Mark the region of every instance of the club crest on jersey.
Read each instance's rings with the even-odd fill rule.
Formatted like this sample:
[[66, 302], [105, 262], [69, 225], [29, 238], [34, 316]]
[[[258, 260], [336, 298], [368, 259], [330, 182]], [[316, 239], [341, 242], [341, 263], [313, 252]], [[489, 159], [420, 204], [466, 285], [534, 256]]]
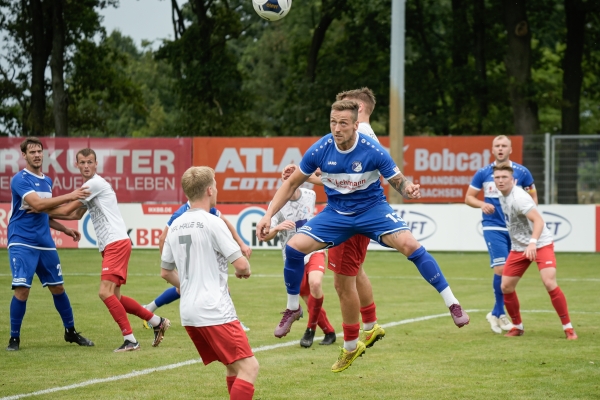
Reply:
[[354, 172], [361, 172], [363, 168], [362, 165], [363, 164], [359, 161], [356, 161], [352, 163], [352, 167], [351, 167]]

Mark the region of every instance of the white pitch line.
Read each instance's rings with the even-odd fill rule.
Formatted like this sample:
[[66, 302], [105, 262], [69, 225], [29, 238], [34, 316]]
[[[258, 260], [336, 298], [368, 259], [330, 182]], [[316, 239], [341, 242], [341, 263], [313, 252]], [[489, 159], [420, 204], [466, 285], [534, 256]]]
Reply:
[[[169, 370], [201, 362], [202, 360], [199, 358], [173, 364], [131, 372], [126, 374], [104, 378], [94, 379], [75, 384], [47, 389], [34, 392], [4, 397], [0, 398], [0, 400], [15, 400], [33, 396], [42, 395], [79, 388], [97, 384], [132, 378], [156, 372]], [[443, 313], [398, 321], [380, 325], [385, 328], [412, 323], [434, 319], [442, 317], [447, 317], [449, 313]], [[298, 340], [259, 347], [251, 350], [255, 353], [293, 346], [298, 344]], [[521, 310], [521, 312], [528, 313], [554, 313], [554, 310]], [[576, 312], [570, 311], [570, 314], [600, 314], [600, 312]], [[485, 310], [473, 309], [468, 309], [467, 313], [485, 312]], [[316, 341], [324, 338], [324, 336], [315, 337]], [[343, 336], [343, 333], [337, 333], [337, 337]]]

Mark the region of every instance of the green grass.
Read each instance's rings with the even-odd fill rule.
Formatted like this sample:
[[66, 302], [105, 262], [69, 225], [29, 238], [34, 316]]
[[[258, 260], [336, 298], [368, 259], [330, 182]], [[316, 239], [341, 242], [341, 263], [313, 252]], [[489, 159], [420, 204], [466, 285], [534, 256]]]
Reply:
[[[271, 334], [287, 301], [282, 276], [281, 253], [277, 251], [256, 251], [251, 260], [254, 276], [247, 280], [229, 279], [231, 291], [239, 318], [252, 329], [247, 335], [261, 367], [256, 386], [255, 399], [579, 399], [600, 398], [600, 310], [598, 306], [598, 284], [600, 280], [600, 254], [558, 254], [558, 281], [567, 298], [578, 341], [565, 341], [561, 325], [533, 265], [517, 287], [526, 331], [524, 337], [508, 338], [492, 333], [484, 316], [492, 307], [491, 272], [487, 266], [489, 258], [485, 253], [434, 253], [454, 292], [471, 316], [471, 324], [461, 329], [455, 327], [440, 297], [420, 276], [412, 264], [399, 255], [389, 252], [369, 252], [365, 266], [373, 285], [380, 325], [432, 315], [447, 314], [439, 318], [387, 326], [387, 335], [343, 373], [333, 374], [329, 369], [339, 354], [337, 345], [327, 347], [316, 344], [309, 349], [300, 348], [298, 342], [305, 328], [306, 318], [297, 322], [287, 337], [278, 340]], [[122, 343], [120, 331], [97, 296], [101, 257], [95, 250], [60, 250], [60, 256], [68, 293], [74, 309], [77, 328], [96, 343], [96, 347], [84, 348], [63, 342], [61, 322], [47, 289], [43, 289], [35, 277], [21, 335], [21, 351], [12, 353], [0, 349], [0, 398], [86, 382], [198, 359], [198, 354], [180, 323], [177, 302], [159, 309], [158, 313], [171, 319], [173, 324], [160, 348], [151, 347], [152, 333], [141, 328], [141, 322], [135, 317], [130, 318], [136, 337], [143, 344], [140, 352], [115, 354], [111, 352]], [[222, 364], [194, 364], [152, 372], [138, 377], [93, 384], [34, 397], [38, 399], [228, 399]], [[121, 292], [143, 303], [149, 302], [169, 286], [160, 277], [158, 251], [136, 250], [131, 257], [128, 282]], [[6, 250], [0, 250], [0, 339], [4, 348], [9, 336], [10, 275]], [[329, 271], [324, 279], [325, 307], [333, 325], [341, 333], [341, 320], [332, 275]], [[290, 346], [270, 349], [264, 347], [291, 342]]]

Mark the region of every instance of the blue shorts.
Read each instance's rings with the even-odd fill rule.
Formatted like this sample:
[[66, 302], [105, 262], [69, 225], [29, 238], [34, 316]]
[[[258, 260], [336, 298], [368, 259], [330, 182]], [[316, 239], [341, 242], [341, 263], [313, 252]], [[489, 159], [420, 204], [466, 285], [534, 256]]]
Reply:
[[388, 247], [381, 240], [382, 236], [401, 230], [408, 230], [409, 228], [403, 219], [399, 217], [391, 207], [386, 203], [382, 203], [372, 208], [359, 214], [344, 215], [337, 212], [328, 206], [322, 211], [304, 225], [298, 232], [309, 236], [319, 242], [327, 244], [326, 248], [335, 246], [344, 242], [357, 233], [368, 237], [373, 240], [377, 241], [382, 245]]
[[12, 288], [19, 287], [31, 287], [34, 273], [38, 275], [43, 287], [60, 285], [64, 283], [62, 273], [60, 262], [56, 249], [46, 250], [42, 250], [18, 245], [9, 247], [8, 252], [10, 265], [13, 278], [12, 283]]
[[490, 266], [492, 267], [504, 265], [505, 263], [511, 248], [511, 243], [509, 233], [508, 231], [494, 230], [483, 230], [483, 235], [487, 245], [490, 258]]

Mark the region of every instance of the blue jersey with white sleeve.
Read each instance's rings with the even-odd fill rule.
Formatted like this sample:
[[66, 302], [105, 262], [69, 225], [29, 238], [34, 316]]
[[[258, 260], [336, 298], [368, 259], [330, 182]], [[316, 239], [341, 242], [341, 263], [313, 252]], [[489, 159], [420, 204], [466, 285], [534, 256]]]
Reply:
[[331, 133], [322, 138], [310, 147], [301, 160], [299, 167], [301, 172], [308, 176], [320, 168], [322, 173], [321, 177], [328, 200], [328, 205], [339, 213], [344, 214], [360, 213], [387, 201], [379, 179], [380, 173], [387, 181], [401, 172], [387, 151], [377, 142], [368, 136], [361, 133], [357, 133], [356, 141], [350, 149], [345, 151], [338, 149]]
[[35, 192], [41, 198], [52, 198], [52, 180], [48, 177], [44, 175], [40, 176], [34, 174], [27, 169], [23, 169], [11, 178], [11, 189], [12, 197], [11, 210], [12, 214], [8, 226], [8, 247], [19, 245], [43, 249], [55, 249], [55, 244], [51, 236], [48, 213], [27, 213], [29, 207], [24, 198], [29, 194]]
[[[501, 195], [494, 182], [493, 173], [493, 168], [496, 164], [495, 162], [482, 168], [475, 173], [470, 186], [475, 189], [484, 191], [484, 202], [491, 204], [495, 207], [495, 212], [489, 215], [482, 212], [483, 218], [482, 224], [484, 230], [503, 228], [502, 230], [506, 230], [505, 217], [499, 199]], [[521, 187], [527, 191], [534, 189], [534, 181], [531, 173], [527, 168], [515, 162], [511, 162], [511, 166], [514, 171], [513, 175], [515, 180], [515, 185]]]
[[[167, 223], [167, 226], [170, 226], [174, 220], [190, 209], [190, 205], [189, 202], [186, 202], [177, 210], [173, 213], [171, 217]], [[209, 213], [219, 217], [221, 216], [221, 212], [217, 209], [213, 207], [209, 209]]]

